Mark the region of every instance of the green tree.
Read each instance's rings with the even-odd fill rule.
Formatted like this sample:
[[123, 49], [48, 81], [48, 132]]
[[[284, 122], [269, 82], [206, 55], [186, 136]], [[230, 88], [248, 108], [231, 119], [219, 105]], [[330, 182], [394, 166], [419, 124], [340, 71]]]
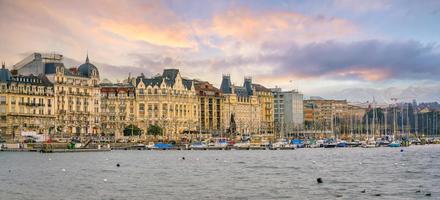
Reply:
[[136, 126], [134, 125], [130, 125], [126, 127], [123, 132], [124, 134], [124, 136], [138, 136], [142, 134], [142, 130]]
[[163, 131], [163, 130], [160, 126], [156, 125], [150, 125], [147, 130], [147, 134], [150, 135], [159, 136], [157, 135], [162, 135]]

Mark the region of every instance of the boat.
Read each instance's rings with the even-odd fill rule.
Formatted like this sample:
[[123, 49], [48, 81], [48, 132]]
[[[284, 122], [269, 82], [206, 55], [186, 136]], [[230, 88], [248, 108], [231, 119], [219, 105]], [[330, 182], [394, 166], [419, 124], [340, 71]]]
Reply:
[[361, 146], [361, 142], [358, 140], [354, 140], [356, 141], [348, 142], [347, 141], [347, 145], [350, 147], [357, 147]]
[[279, 149], [288, 148], [290, 147], [289, 142], [285, 139], [281, 139], [283, 138], [279, 139], [274, 143], [271, 144], [270, 148], [273, 149]]
[[233, 146], [234, 148], [239, 149], [249, 149], [250, 147], [250, 143], [248, 142], [237, 142], [239, 143], [235, 143]]
[[389, 146], [390, 142], [386, 140], [381, 140], [377, 142], [377, 146], [381, 147], [385, 147]]
[[154, 142], [150, 142], [145, 146], [149, 149], [150, 149], [154, 148], [154, 144], [155, 146]]
[[172, 148], [173, 146], [173, 145], [165, 143], [156, 143], [155, 145], [154, 143], [153, 149], [158, 149], [167, 150]]
[[208, 147], [208, 146], [205, 142], [197, 141], [199, 142], [195, 142], [190, 145], [190, 149], [207, 149]]
[[389, 145], [388, 143], [388, 147], [400, 147], [400, 145], [401, 147], [400, 142], [395, 141], [391, 142]]
[[291, 140], [291, 144], [296, 148], [305, 148], [305, 145], [303, 140], [297, 139], [293, 139], [295, 140]]
[[341, 148], [345, 147], [348, 147], [348, 143], [346, 141], [342, 140], [343, 141], [338, 142], [336, 146], [337, 147], [343, 147]]
[[375, 148], [376, 146], [376, 141], [375, 143], [374, 139], [370, 139], [368, 140], [363, 142], [361, 146], [361, 147], [366, 148]]
[[323, 147], [326, 148], [334, 148], [338, 145], [337, 144], [334, 140], [335, 139], [326, 139], [328, 140], [324, 141]]

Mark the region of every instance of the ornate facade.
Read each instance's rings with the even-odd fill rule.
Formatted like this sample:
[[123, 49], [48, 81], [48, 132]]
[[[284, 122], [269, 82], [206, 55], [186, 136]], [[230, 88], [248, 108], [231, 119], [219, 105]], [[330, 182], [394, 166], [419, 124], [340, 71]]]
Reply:
[[135, 95], [135, 87], [128, 83], [120, 83], [116, 84], [106, 83], [101, 85], [101, 122], [102, 132], [106, 135], [111, 136], [115, 136], [116, 139], [119, 139], [123, 137], [123, 131], [127, 126], [131, 124], [135, 124], [136, 120], [135, 109], [136, 102]]
[[242, 136], [249, 136], [252, 134], [259, 134], [261, 129], [261, 112], [262, 114], [260, 103], [257, 96], [253, 94], [253, 89], [248, 87], [246, 82], [249, 79], [245, 79], [245, 83], [243, 87], [232, 85], [231, 80], [229, 75], [224, 75], [222, 81], [221, 86], [221, 90], [223, 93], [223, 121], [224, 127], [227, 127], [229, 133]]
[[11, 73], [3, 64], [0, 73], [0, 135], [8, 139], [20, 139], [21, 133], [26, 132], [33, 132], [41, 134], [48, 134], [53, 132], [55, 125], [54, 121], [55, 117], [54, 112], [54, 92], [53, 85], [44, 75], [38, 76], [31, 75], [27, 76], [19, 75], [12, 75]]
[[54, 101], [56, 120], [56, 133], [57, 137], [86, 136], [97, 135], [101, 133], [100, 126], [100, 90], [99, 85], [100, 79], [97, 67], [90, 63], [88, 56], [85, 63], [78, 67], [67, 69], [62, 62], [63, 56], [56, 54], [45, 54], [35, 53], [13, 66], [17, 72], [24, 75], [33, 74], [38, 74], [45, 75], [54, 86], [54, 93], [55, 101]]
[[136, 99], [135, 108], [136, 122], [134, 124], [146, 132], [149, 125], [156, 124], [164, 129], [164, 137], [170, 139], [179, 139], [183, 133], [188, 133], [196, 131], [198, 126], [198, 103], [195, 88], [192, 80], [182, 78], [178, 69], [165, 69], [162, 75], [149, 78], [146, 78], [143, 74], [130, 80], [131, 84], [135, 87]]
[[225, 131], [225, 128], [223, 122], [222, 109], [223, 111], [223, 97], [221, 91], [208, 82], [202, 81], [194, 81], [195, 89], [196, 90], [199, 104], [199, 118], [200, 124], [198, 128], [202, 133], [212, 135], [218, 136], [222, 136]]

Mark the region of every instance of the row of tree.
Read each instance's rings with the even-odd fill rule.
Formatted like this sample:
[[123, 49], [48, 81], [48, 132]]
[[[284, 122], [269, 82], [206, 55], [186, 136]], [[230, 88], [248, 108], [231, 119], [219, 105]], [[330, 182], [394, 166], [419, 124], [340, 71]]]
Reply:
[[[129, 125], [123, 130], [124, 136], [138, 136], [143, 134], [143, 130], [138, 127], [134, 125]], [[150, 125], [147, 130], [147, 134], [150, 135], [156, 136], [163, 135], [163, 130], [160, 126], [156, 125]]]

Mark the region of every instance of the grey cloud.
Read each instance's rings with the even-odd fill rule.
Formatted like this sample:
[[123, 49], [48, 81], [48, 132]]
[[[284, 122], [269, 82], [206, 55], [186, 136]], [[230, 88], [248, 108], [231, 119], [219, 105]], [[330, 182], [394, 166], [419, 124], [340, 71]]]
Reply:
[[[336, 72], [341, 72], [353, 70], [365, 69], [390, 72], [388, 79], [425, 79], [430, 80], [437, 79], [440, 72], [440, 56], [439, 52], [440, 48], [437, 44], [423, 44], [419, 42], [412, 41], [400, 42], [384, 42], [376, 40], [366, 40], [357, 42], [347, 43], [335, 42], [331, 41], [323, 43], [314, 43], [303, 46], [292, 45], [292, 47], [285, 52], [280, 54], [264, 55], [261, 59], [271, 62], [278, 67], [274, 71], [274, 75], [280, 75], [289, 74], [310, 77], [332, 75]], [[358, 78], [355, 73], [352, 77], [334, 77], [343, 79]]]

